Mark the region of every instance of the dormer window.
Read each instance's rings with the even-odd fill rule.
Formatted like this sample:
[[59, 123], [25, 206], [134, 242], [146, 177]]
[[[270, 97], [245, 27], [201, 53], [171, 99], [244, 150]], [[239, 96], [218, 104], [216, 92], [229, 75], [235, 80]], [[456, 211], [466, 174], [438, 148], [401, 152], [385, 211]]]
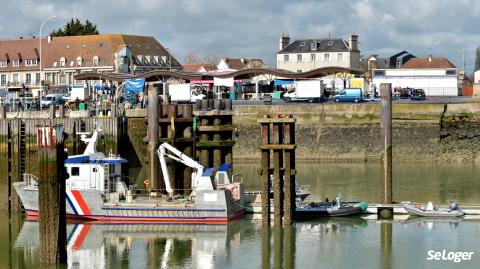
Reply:
[[305, 46], [305, 42], [301, 42], [300, 46]]
[[311, 44], [311, 49], [312, 51], [316, 51], [317, 49], [317, 42], [315, 41], [314, 40]]
[[37, 59], [27, 59], [25, 62], [25, 66], [36, 66], [37, 64]]
[[67, 60], [63, 57], [61, 57], [60, 60], [60, 67], [65, 67], [66, 61]]
[[98, 66], [99, 64], [99, 57], [98, 56], [94, 56], [93, 59], [93, 66]]
[[1, 62], [0, 60], [0, 67], [7, 67], [7, 61], [6, 60], [2, 60]]
[[82, 59], [79, 55], [79, 57], [77, 57], [76, 62], [77, 62], [77, 66], [81, 66], [82, 64]]
[[12, 65], [13, 63], [13, 67], [18, 67], [20, 64], [20, 60], [13, 60]]

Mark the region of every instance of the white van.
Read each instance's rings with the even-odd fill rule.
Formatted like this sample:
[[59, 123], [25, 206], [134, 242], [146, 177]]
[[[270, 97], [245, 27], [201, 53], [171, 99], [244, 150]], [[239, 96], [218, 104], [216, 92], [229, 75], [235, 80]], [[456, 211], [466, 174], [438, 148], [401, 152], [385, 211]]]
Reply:
[[60, 105], [64, 104], [63, 94], [49, 94], [45, 96], [44, 96], [41, 101], [41, 105], [44, 106], [56, 105]]

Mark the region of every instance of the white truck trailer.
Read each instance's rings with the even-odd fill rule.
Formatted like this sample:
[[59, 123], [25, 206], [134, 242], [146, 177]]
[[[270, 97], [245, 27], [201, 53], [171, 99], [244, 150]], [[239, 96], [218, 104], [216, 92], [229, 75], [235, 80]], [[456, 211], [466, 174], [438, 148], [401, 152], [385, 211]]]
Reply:
[[287, 102], [311, 102], [309, 103], [317, 102], [321, 102], [324, 98], [324, 85], [322, 80], [302, 80], [295, 82], [295, 89], [293, 92], [285, 93], [283, 99]]
[[80, 101], [84, 101], [88, 99], [89, 95], [89, 90], [87, 87], [81, 86], [76, 86], [72, 87], [71, 91], [64, 95], [63, 98], [65, 101], [70, 102], [74, 102], [78, 99]]

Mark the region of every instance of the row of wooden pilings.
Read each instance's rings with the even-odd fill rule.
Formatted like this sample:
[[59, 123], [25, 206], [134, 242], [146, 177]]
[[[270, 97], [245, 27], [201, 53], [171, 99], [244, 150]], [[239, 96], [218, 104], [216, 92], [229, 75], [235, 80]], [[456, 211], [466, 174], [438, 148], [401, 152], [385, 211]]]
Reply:
[[[209, 99], [199, 100], [194, 104], [160, 104], [158, 84], [151, 84], [148, 88], [148, 135], [147, 139], [149, 147], [149, 189], [164, 191], [163, 176], [160, 172], [159, 161], [157, 154], [157, 150], [160, 144], [166, 142], [170, 144], [187, 156], [197, 159], [202, 166], [219, 168], [224, 163], [233, 163], [233, 133], [234, 129], [232, 121], [233, 113], [231, 100]], [[187, 195], [191, 191], [192, 169], [180, 163], [169, 160], [167, 166], [171, 186], [175, 190], [174, 194]]]

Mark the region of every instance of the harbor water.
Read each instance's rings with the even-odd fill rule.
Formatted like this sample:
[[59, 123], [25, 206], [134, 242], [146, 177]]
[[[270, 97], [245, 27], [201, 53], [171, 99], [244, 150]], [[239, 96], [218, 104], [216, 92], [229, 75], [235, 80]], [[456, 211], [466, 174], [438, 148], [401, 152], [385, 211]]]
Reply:
[[[442, 220], [415, 218], [406, 218], [382, 221], [357, 217], [320, 219], [316, 221], [296, 222], [292, 228], [262, 230], [261, 222], [248, 218], [225, 225], [119, 225], [80, 223], [68, 225], [68, 264], [61, 267], [70, 268], [377, 268], [480, 268], [480, 221], [468, 219], [460, 220]], [[480, 204], [477, 169], [473, 166], [457, 165], [448, 166], [420, 163], [394, 164], [394, 200], [445, 203], [455, 199], [461, 204]], [[372, 163], [327, 164], [311, 163], [298, 163], [297, 183], [311, 185], [312, 199], [334, 198], [338, 193], [346, 200], [364, 200], [375, 203], [380, 197], [379, 180], [380, 166]], [[39, 246], [38, 223], [27, 221], [20, 214], [13, 214], [10, 218], [6, 212], [0, 212], [0, 268], [42, 268], [39, 264]], [[260, 184], [256, 163], [237, 163], [233, 166], [236, 173], [243, 173], [243, 179], [247, 190], [259, 190]], [[473, 252], [469, 259], [454, 260], [453, 256], [460, 252]], [[435, 252], [440, 252], [440, 260], [430, 259]], [[143, 171], [136, 171], [139, 179]]]

